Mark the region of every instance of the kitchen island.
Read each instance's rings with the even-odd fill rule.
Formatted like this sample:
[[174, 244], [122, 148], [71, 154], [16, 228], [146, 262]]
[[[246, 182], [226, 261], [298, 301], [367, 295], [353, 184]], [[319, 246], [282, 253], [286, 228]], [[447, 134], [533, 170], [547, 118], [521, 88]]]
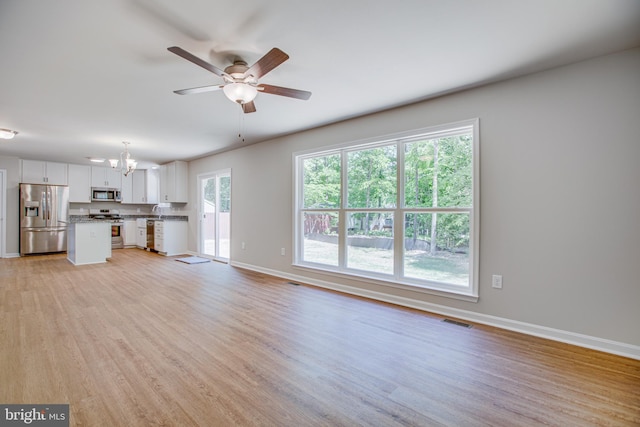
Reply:
[[112, 247], [111, 230], [111, 223], [98, 221], [89, 221], [85, 222], [72, 222], [68, 223], [67, 249], [67, 258], [73, 265], [80, 265], [102, 263], [106, 262], [111, 256]]

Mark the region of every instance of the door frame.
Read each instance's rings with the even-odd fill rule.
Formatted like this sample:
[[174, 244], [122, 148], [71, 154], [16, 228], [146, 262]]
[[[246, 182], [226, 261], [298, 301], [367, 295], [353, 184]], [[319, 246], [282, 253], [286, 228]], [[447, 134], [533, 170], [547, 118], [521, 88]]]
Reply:
[[[204, 213], [203, 199], [202, 195], [204, 190], [203, 185], [203, 180], [206, 179], [214, 178], [221, 175], [228, 175], [231, 180], [231, 188], [233, 188], [232, 177], [232, 172], [231, 168], [224, 168], [226, 169], [221, 169], [210, 172], [198, 174], [197, 179], [198, 192], [197, 199], [197, 216], [198, 220], [197, 227], [197, 251], [200, 256], [204, 256], [211, 257], [211, 255], [204, 255], [204, 243], [203, 234], [204, 229], [203, 225]], [[212, 258], [224, 262], [230, 262], [231, 253], [228, 258], [222, 258], [217, 254]], [[216, 218], [216, 233], [218, 233], [218, 221]], [[230, 217], [229, 232], [231, 234], [231, 219]], [[216, 204], [216, 214], [220, 213], [217, 210], [218, 206]], [[231, 200], [231, 206], [234, 204]], [[216, 193], [216, 198], [219, 196]], [[216, 241], [218, 238], [216, 234]], [[215, 244], [218, 245], [219, 241]]]
[[7, 189], [6, 185], [7, 173], [6, 169], [0, 169], [0, 258], [6, 258], [6, 197]]

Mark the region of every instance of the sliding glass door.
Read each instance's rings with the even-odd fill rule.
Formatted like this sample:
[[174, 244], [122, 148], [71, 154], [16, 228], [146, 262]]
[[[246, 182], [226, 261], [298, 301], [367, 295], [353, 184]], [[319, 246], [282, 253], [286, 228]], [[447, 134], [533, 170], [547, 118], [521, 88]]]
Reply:
[[200, 240], [199, 253], [221, 261], [228, 261], [230, 256], [230, 224], [231, 202], [231, 173], [229, 169], [199, 176], [199, 184], [200, 198], [199, 215], [200, 219], [199, 230]]

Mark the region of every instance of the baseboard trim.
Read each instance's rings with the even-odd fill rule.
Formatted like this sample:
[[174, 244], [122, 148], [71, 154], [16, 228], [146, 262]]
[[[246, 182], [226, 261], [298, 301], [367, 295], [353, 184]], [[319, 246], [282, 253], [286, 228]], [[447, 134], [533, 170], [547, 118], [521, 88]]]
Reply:
[[543, 326], [455, 308], [364, 289], [327, 281], [319, 280], [244, 263], [232, 261], [230, 265], [234, 267], [241, 268], [319, 287], [407, 307], [487, 325], [574, 345], [634, 359], [640, 360], [640, 346], [605, 339], [547, 327]]

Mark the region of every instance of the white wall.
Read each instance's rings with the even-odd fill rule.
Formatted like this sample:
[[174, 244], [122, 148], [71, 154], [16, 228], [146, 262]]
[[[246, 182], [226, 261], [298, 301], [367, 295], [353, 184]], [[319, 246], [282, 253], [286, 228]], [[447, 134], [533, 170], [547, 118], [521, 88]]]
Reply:
[[[564, 67], [281, 138], [190, 162], [190, 184], [194, 189], [197, 174], [225, 168], [232, 168], [232, 261], [263, 269], [341, 284], [481, 314], [640, 347], [640, 166], [640, 48]], [[480, 298], [474, 303], [392, 288], [295, 269], [291, 266], [292, 234], [292, 152], [477, 117], [480, 121], [481, 185]], [[491, 289], [491, 274], [504, 275], [504, 290]], [[195, 216], [191, 216], [190, 250], [196, 251]], [[280, 247], [286, 247], [288, 256], [280, 256]], [[192, 207], [196, 195], [192, 189]], [[245, 251], [239, 246], [246, 241]]]

